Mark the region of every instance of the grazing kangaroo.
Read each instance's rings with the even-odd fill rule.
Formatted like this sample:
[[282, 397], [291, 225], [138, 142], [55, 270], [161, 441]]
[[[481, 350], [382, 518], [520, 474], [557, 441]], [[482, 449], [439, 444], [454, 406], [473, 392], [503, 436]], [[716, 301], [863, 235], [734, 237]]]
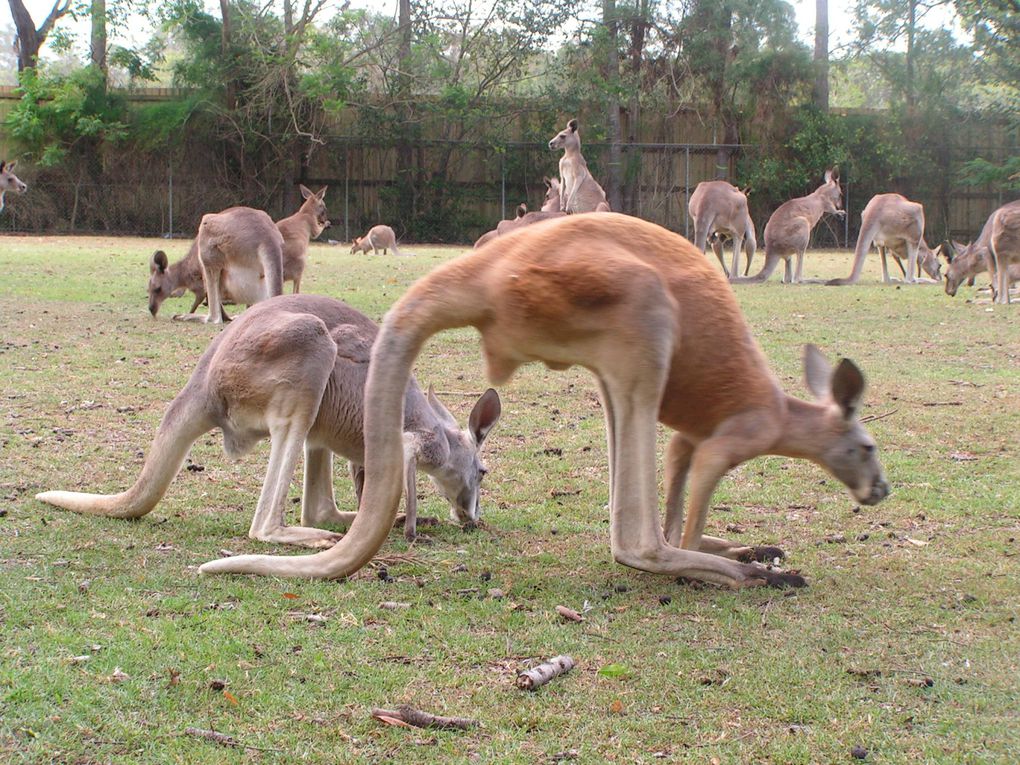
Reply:
[[304, 202], [296, 213], [277, 222], [276, 225], [283, 238], [283, 282], [293, 281], [293, 293], [299, 293], [301, 280], [307, 261], [308, 248], [311, 240], [319, 236], [330, 224], [324, 200], [327, 187], [323, 187], [319, 192], [313, 192], [303, 185], [298, 186]]
[[224, 297], [229, 296], [235, 301], [250, 306], [265, 299], [282, 294], [283, 262], [283, 236], [267, 213], [247, 207], [233, 207], [218, 213], [205, 214], [202, 218], [195, 244], [209, 308], [208, 315], [192, 313], [173, 316], [177, 320], [218, 324], [229, 320], [223, 308]]
[[568, 122], [567, 127], [549, 141], [549, 150], [563, 149], [564, 153], [559, 162], [560, 202], [559, 210], [568, 214], [598, 211], [608, 211], [609, 207], [604, 190], [592, 176], [581, 153], [577, 119], [572, 119]]
[[[979, 246], [977, 242], [973, 242], [967, 246], [953, 240], [955, 255], [947, 251], [943, 253], [948, 265], [945, 275], [945, 293], [951, 297], [955, 296], [960, 285], [966, 281], [969, 285], [973, 285], [975, 277], [979, 274], [990, 270], [991, 254], [986, 246]], [[1020, 281], [1020, 263], [1014, 263], [1009, 266], [1008, 272], [1011, 284]]]
[[2, 212], [5, 206], [5, 194], [10, 191], [20, 194], [27, 192], [28, 186], [15, 175], [13, 171], [16, 165], [16, 161], [7, 162], [5, 161], [0, 161], [0, 212]]
[[[506, 382], [520, 365], [537, 360], [558, 371], [577, 364], [591, 370], [598, 382], [608, 430], [611, 549], [616, 561], [636, 569], [734, 586], [804, 585], [802, 577], [769, 569], [750, 561], [783, 557], [778, 548], [754, 548], [702, 534], [712, 494], [725, 472], [757, 455], [776, 454], [813, 460], [845, 484], [857, 503], [873, 505], [890, 493], [873, 440], [856, 416], [866, 381], [858, 368], [846, 358], [833, 370], [815, 346], [805, 348], [804, 373], [815, 402], [785, 395], [754, 340], [726, 280], [689, 241], [654, 224], [619, 213], [569, 216], [531, 226], [442, 265], [418, 281], [387, 313], [373, 350], [365, 396], [365, 485], [360, 509], [347, 535], [332, 549], [307, 556], [239, 556], [204, 564], [202, 573], [253, 573], [291, 577], [336, 578], [355, 572], [378, 552], [397, 513], [403, 468], [402, 403], [412, 364], [429, 337], [445, 329], [473, 326], [479, 330], [488, 376], [495, 385]], [[666, 511], [664, 526], [657, 506], [656, 421], [676, 430], [665, 457]], [[690, 494], [684, 521], [684, 492], [689, 484]]]
[[[829, 280], [829, 285], [849, 285], [857, 283], [861, 275], [866, 257], [873, 243], [877, 246], [881, 257], [884, 283], [891, 283], [887, 262], [887, 251], [891, 252], [902, 272], [905, 283], [916, 283], [915, 276], [920, 266], [937, 281], [941, 279], [939, 255], [941, 246], [933, 252], [924, 241], [924, 210], [922, 205], [896, 193], [876, 194], [868, 203], [862, 213], [862, 223], [856, 246], [852, 272], [848, 278]], [[908, 262], [905, 269], [901, 259], [904, 255]]]
[[749, 214], [747, 198], [743, 192], [728, 182], [719, 180], [700, 182], [689, 199], [688, 212], [694, 221], [695, 233], [694, 243], [704, 254], [710, 235], [717, 233], [724, 234], [732, 239], [733, 246], [732, 267], [728, 271], [723, 259], [721, 242], [713, 242], [713, 249], [726, 275], [738, 275], [740, 248], [745, 249], [747, 262], [744, 273], [748, 273], [755, 253], [757, 244], [754, 226]]
[[[307, 251], [310, 240], [319, 235], [329, 224], [323, 199], [326, 191], [325, 187], [315, 194], [302, 185], [300, 189], [306, 200], [297, 213], [275, 223], [283, 238], [283, 282], [293, 281], [293, 291], [298, 294], [301, 280], [307, 260]], [[199, 240], [197, 236], [184, 259], [170, 265], [166, 253], [161, 250], [155, 251], [150, 261], [150, 277], [148, 285], [149, 310], [153, 318], [157, 315], [162, 303], [167, 297], [180, 297], [187, 291], [193, 292], [194, 300], [188, 314], [193, 314], [206, 299], [206, 290], [199, 255]], [[241, 226], [247, 217], [246, 208], [231, 208], [219, 214], [226, 217], [237, 215]], [[231, 321], [221, 304], [221, 316], [223, 322]], [[235, 300], [228, 289], [225, 299]]]
[[364, 237], [354, 239], [351, 250], [351, 254], [358, 252], [366, 253], [371, 249], [374, 254], [378, 254], [378, 250], [382, 249], [383, 255], [387, 255], [387, 249], [392, 249], [395, 255], [402, 255], [397, 247], [395, 234], [392, 228], [386, 225], [376, 225], [370, 229]]
[[[379, 329], [369, 318], [336, 299], [309, 295], [289, 295], [262, 301], [244, 313], [212, 341], [183, 390], [170, 402], [138, 478], [129, 490], [112, 496], [60, 491], [38, 493], [38, 500], [77, 512], [135, 519], [153, 510], [182, 465], [193, 442], [215, 427], [222, 429], [226, 455], [237, 459], [267, 436], [272, 441], [267, 472], [248, 536], [262, 541], [320, 547], [332, 545], [340, 536], [319, 527], [329, 524], [348, 525], [354, 514], [338, 512], [333, 491], [332, 454], [348, 458], [358, 493], [365, 456], [363, 433], [363, 391], [368, 372], [370, 350]], [[427, 473], [449, 502], [454, 517], [464, 523], [476, 523], [480, 512], [479, 487], [486, 470], [478, 455], [484, 439], [500, 417], [499, 395], [491, 388], [482, 395], [471, 412], [468, 431], [463, 430], [430, 390], [426, 396], [411, 379], [402, 397], [403, 422], [401, 483], [405, 488], [406, 506], [405, 537], [413, 539], [416, 532], [415, 469]], [[284, 525], [287, 492], [303, 445], [305, 461], [300, 527]]]
[[[752, 277], [731, 277], [731, 283], [750, 283], [766, 281], [782, 259], [785, 265], [783, 282], [788, 283], [798, 283], [802, 281], [802, 268], [804, 255], [810, 240], [811, 231], [825, 212], [845, 216], [842, 206], [842, 198], [837, 167], [825, 172], [824, 183], [809, 195], [787, 201], [778, 207], [768, 221], [764, 230], [765, 250], [765, 262], [760, 272]], [[797, 255], [796, 273], [792, 268], [792, 258]]]

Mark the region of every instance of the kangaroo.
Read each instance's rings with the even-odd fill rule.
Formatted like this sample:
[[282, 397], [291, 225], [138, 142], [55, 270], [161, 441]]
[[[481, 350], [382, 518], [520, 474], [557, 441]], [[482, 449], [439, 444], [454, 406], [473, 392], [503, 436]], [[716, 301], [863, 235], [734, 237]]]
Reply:
[[563, 216], [567, 213], [546, 211], [528, 212], [526, 205], [522, 204], [517, 207], [517, 216], [513, 219], [507, 219], [499, 222], [495, 230], [483, 234], [474, 244], [475, 249], [479, 248], [492, 239], [506, 234], [525, 226]]
[[376, 225], [370, 229], [364, 237], [354, 239], [351, 250], [351, 254], [358, 252], [366, 253], [371, 249], [374, 254], [378, 254], [378, 250], [382, 249], [383, 255], [387, 255], [387, 249], [392, 249], [395, 255], [402, 255], [397, 247], [395, 234], [392, 228], [386, 225]]
[[[943, 252], [948, 265], [945, 275], [945, 293], [951, 297], [955, 296], [960, 285], [966, 281], [969, 285], [973, 285], [975, 277], [979, 274], [989, 270], [991, 258], [991, 254], [986, 246], [979, 246], [977, 242], [966, 245], [953, 241], [955, 255], [948, 251]], [[1011, 283], [1020, 282], [1020, 263], [1014, 263], [1009, 266], [1008, 272]]]
[[249, 207], [233, 207], [221, 212], [203, 215], [195, 242], [209, 309], [208, 315], [192, 313], [173, 316], [175, 320], [200, 322], [218, 324], [229, 320], [223, 308], [224, 297], [230, 296], [234, 301], [250, 306], [265, 299], [282, 294], [283, 260], [283, 236], [267, 213]]
[[[181, 297], [187, 291], [191, 291], [195, 296], [188, 314], [192, 314], [206, 301], [206, 291], [199, 254], [199, 241], [197, 236], [184, 258], [171, 265], [164, 250], [156, 250], [150, 260], [150, 277], [148, 285], [149, 311], [154, 318], [167, 297]], [[329, 226], [324, 203], [325, 187], [316, 194], [301, 186], [302, 194], [310, 194], [297, 213], [276, 223], [283, 239], [283, 282], [292, 281], [294, 293], [298, 293], [302, 274], [306, 264], [308, 241], [320, 234], [323, 229]], [[248, 208], [231, 208], [219, 214], [227, 219], [237, 215], [239, 227], [245, 223]], [[221, 304], [221, 317], [223, 322], [229, 322], [230, 318]], [[225, 299], [234, 300], [228, 289]]]
[[[332, 454], [350, 459], [356, 490], [360, 494], [365, 451], [363, 432], [363, 391], [368, 371], [370, 350], [379, 329], [375, 323], [343, 302], [323, 296], [288, 295], [265, 300], [246, 311], [208, 345], [184, 389], [170, 402], [138, 478], [129, 490], [112, 496], [52, 490], [36, 495], [40, 501], [77, 512], [133, 519], [149, 513], [165, 494], [194, 442], [213, 428], [222, 428], [225, 453], [231, 458], [241, 457], [267, 436], [272, 441], [267, 472], [248, 536], [261, 541], [316, 547], [330, 546], [341, 537], [320, 527], [328, 524], [349, 525], [354, 514], [338, 512], [333, 492]], [[479, 485], [487, 471], [480, 459], [480, 447], [502, 413], [499, 397], [491, 388], [480, 397], [470, 414], [468, 430], [463, 430], [430, 389], [426, 396], [411, 379], [403, 393], [402, 478], [406, 500], [405, 536], [411, 541], [416, 535], [415, 470], [426, 472], [450, 504], [453, 517], [466, 525], [477, 522], [480, 511]], [[303, 444], [305, 463], [300, 527], [284, 525], [287, 493]]]
[[609, 207], [604, 190], [592, 176], [581, 153], [577, 119], [572, 119], [568, 122], [567, 127], [549, 141], [549, 149], [555, 151], [563, 148], [564, 153], [559, 162], [560, 190], [559, 210], [569, 214], [596, 211], [608, 211]]
[[545, 198], [541, 207], [541, 212], [561, 212], [560, 203], [560, 182], [558, 178], [553, 178], [543, 177], [543, 181], [547, 189]]
[[20, 194], [27, 192], [28, 186], [15, 175], [13, 171], [17, 163], [14, 161], [8, 162], [4, 161], [0, 161], [0, 212], [2, 212], [5, 206], [5, 194], [10, 191]]
[[988, 248], [991, 254], [990, 269], [992, 277], [992, 288], [993, 302], [999, 304], [1009, 304], [1011, 300], [1010, 291], [1011, 275], [1010, 270], [1013, 265], [1020, 265], [1020, 199], [1002, 206], [993, 212], [983, 228], [981, 238], [985, 238], [987, 230]]
[[[875, 505], [890, 492], [873, 440], [856, 416], [866, 381], [857, 366], [846, 358], [833, 370], [815, 346], [805, 347], [804, 373], [815, 402], [786, 395], [755, 342], [723, 275], [687, 240], [654, 224], [630, 216], [606, 213], [570, 216], [530, 226], [440, 266], [418, 281], [387, 313], [373, 349], [365, 395], [365, 484], [360, 509], [347, 535], [331, 549], [308, 556], [238, 556], [202, 565], [202, 573], [252, 573], [291, 577], [336, 578], [358, 570], [379, 550], [396, 515], [403, 467], [402, 406], [412, 364], [429, 337], [445, 329], [474, 325], [480, 333], [488, 377], [495, 384], [505, 383], [522, 363], [541, 361], [556, 371], [580, 364], [596, 376], [608, 430], [611, 550], [616, 561], [637, 569], [736, 587], [804, 585], [801, 575], [775, 571], [754, 562], [784, 556], [779, 548], [746, 546], [702, 534], [712, 494], [721, 477], [734, 466], [763, 453], [811, 459], [844, 483], [857, 503]], [[658, 515], [656, 471], [657, 420], [675, 430], [665, 458], [666, 498], [665, 525]], [[684, 520], [684, 492], [689, 483], [690, 495]]]
[[743, 192], [728, 182], [719, 180], [700, 182], [689, 199], [688, 212], [694, 221], [695, 233], [695, 244], [704, 254], [710, 235], [715, 234], [724, 234], [732, 239], [733, 247], [732, 268], [727, 270], [722, 253], [722, 242], [713, 241], [713, 249], [726, 275], [738, 275], [739, 251], [744, 248], [747, 260], [744, 274], [748, 274], [756, 249], [756, 236], [754, 226], [749, 214], [747, 198]]
[[[782, 259], [785, 265], [784, 283], [798, 283], [802, 281], [802, 268], [804, 255], [810, 240], [811, 232], [823, 214], [828, 213], [845, 216], [845, 212], [842, 208], [842, 195], [839, 185], [838, 168], [825, 171], [824, 183], [809, 195], [787, 201], [778, 207], [768, 221], [764, 230], [765, 250], [765, 262], [760, 272], [752, 277], [730, 277], [731, 283], [753, 283], [766, 281]], [[791, 258], [797, 255], [797, 267], [794, 275]]]
[[[857, 242], [851, 275], [844, 279], [829, 280], [829, 285], [849, 285], [857, 283], [861, 275], [866, 256], [874, 242], [881, 256], [884, 283], [891, 283], [887, 262], [887, 251], [891, 252], [902, 272], [905, 283], [916, 283], [915, 275], [921, 267], [938, 282], [941, 278], [938, 256], [941, 246], [933, 252], [924, 240], [924, 210], [922, 205], [896, 193], [876, 194], [868, 203], [862, 213], [862, 223]], [[905, 254], [908, 263], [905, 269], [901, 259]]]
[[312, 192], [303, 185], [299, 185], [300, 193], [305, 201], [296, 213], [277, 222], [276, 225], [283, 238], [283, 282], [293, 281], [293, 293], [299, 293], [302, 276], [307, 263], [308, 248], [311, 240], [319, 236], [330, 224], [324, 200], [327, 187], [323, 187], [319, 192]]

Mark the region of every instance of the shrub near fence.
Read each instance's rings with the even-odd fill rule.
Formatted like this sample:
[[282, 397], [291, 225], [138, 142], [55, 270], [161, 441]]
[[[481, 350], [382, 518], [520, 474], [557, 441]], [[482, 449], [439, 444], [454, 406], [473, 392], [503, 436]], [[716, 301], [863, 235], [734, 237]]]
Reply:
[[[304, 163], [295, 181], [313, 187], [330, 186], [327, 202], [334, 226], [322, 236], [347, 241], [378, 222], [391, 224], [402, 239], [468, 244], [523, 202], [535, 210], [544, 196], [543, 176], [557, 173], [558, 154], [539, 141], [488, 142], [421, 140], [414, 145], [414, 201], [410, 219], [397, 220], [397, 152], [393, 144], [349, 134], [326, 135]], [[0, 231], [116, 234], [191, 237], [202, 214], [241, 204], [265, 209], [276, 219], [294, 212], [284, 206], [285, 189], [273, 169], [261, 168], [261, 178], [236, 165], [236, 155], [226, 143], [185, 138], [181, 145], [153, 152], [120, 145], [100, 157], [80, 159], [77, 166], [43, 168], [23, 161], [20, 176], [31, 186], [27, 197], [10, 199], [0, 222]], [[816, 228], [816, 246], [844, 246], [854, 241], [863, 207], [874, 193], [897, 191], [925, 204], [929, 237], [933, 243], [952, 237], [966, 240], [976, 235], [990, 211], [1009, 199], [996, 189], [964, 187], [955, 182], [963, 162], [978, 155], [997, 162], [1017, 153], [1016, 137], [994, 123], [973, 122], [954, 135], [931, 138], [956, 144], [932, 153], [944, 157], [944, 168], [921, 163], [912, 175], [863, 183], [852, 162], [841, 168], [848, 213], [846, 220], [826, 219]], [[706, 129], [687, 114], [675, 120], [650, 119], [641, 132], [649, 141], [622, 145], [623, 198], [634, 201], [629, 212], [684, 234], [691, 234], [686, 201], [698, 182], [715, 178], [717, 145], [669, 140], [704, 136]], [[782, 201], [772, 188], [751, 189], [751, 208], [760, 237], [769, 213]], [[609, 146], [583, 137], [583, 150], [595, 177], [605, 180]], [[740, 185], [738, 168], [756, 162], [762, 150], [754, 145], [731, 146], [729, 179]], [[14, 101], [11, 89], [0, 89], [0, 118]], [[346, 130], [355, 130], [358, 121], [350, 114], [337, 121]], [[173, 93], [142, 94], [137, 100], [168, 99]], [[798, 193], [809, 193], [821, 180], [821, 167], [816, 178]], [[5, 158], [15, 158], [0, 133]], [[857, 115], [857, 119], [881, 121], [882, 115]], [[536, 127], [521, 125], [519, 131], [534, 136]]]

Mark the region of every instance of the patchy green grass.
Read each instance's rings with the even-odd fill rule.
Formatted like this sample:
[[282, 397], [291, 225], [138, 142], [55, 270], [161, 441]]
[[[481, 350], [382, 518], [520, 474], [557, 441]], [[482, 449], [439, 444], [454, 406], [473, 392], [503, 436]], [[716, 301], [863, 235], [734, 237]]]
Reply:
[[[893, 414], [872, 424], [895, 493], [878, 507], [858, 509], [839, 485], [811, 464], [764, 457], [735, 469], [717, 491], [709, 533], [783, 546], [812, 586], [800, 591], [728, 591], [629, 570], [613, 563], [608, 548], [606, 459], [602, 416], [589, 375], [528, 367], [503, 389], [504, 418], [488, 442], [484, 526], [470, 534], [449, 523], [444, 503], [422, 480], [422, 512], [442, 518], [430, 545], [407, 546], [395, 532], [374, 564], [344, 583], [198, 577], [196, 567], [220, 552], [289, 552], [245, 537], [268, 453], [266, 445], [236, 464], [225, 459], [215, 433], [202, 438], [159, 508], [138, 522], [86, 517], [44, 506], [32, 497], [43, 489], [117, 491], [132, 483], [159, 419], [216, 329], [168, 321], [190, 298], [168, 303], [158, 321], [146, 315], [145, 282], [154, 240], [4, 237], [0, 246], [0, 760], [12, 763], [457, 762], [618, 762], [831, 763], [852, 761], [851, 748], [863, 747], [869, 763], [1008, 763], [1020, 760], [1020, 585], [1020, 310], [971, 302], [973, 289], [951, 300], [936, 286], [892, 288], [878, 284], [876, 262], [857, 288], [742, 286], [736, 292], [756, 335], [789, 391], [803, 391], [799, 361], [802, 342], [857, 360], [871, 381], [864, 414]], [[340, 297], [377, 319], [413, 280], [458, 250], [419, 246], [413, 258], [350, 256], [342, 248], [314, 247], [304, 290]], [[434, 383], [461, 420], [485, 383], [474, 333], [457, 331], [435, 338], [418, 364], [419, 380]], [[478, 730], [454, 733], [387, 727], [369, 717], [370, 709], [403, 704], [481, 720]], [[579, 668], [532, 694], [513, 688], [517, 669], [558, 652], [574, 655]], [[829, 277], [848, 273], [850, 254], [811, 253], [807, 275]], [[224, 732], [246, 747], [239, 750], [184, 734], [189, 726]], [[560, 603], [586, 613], [583, 623], [565, 623], [553, 610]], [[346, 471], [337, 469], [338, 498], [351, 505]], [[624, 665], [622, 677], [598, 673], [609, 664]], [[399, 610], [380, 610], [382, 600], [410, 603]], [[184, 255], [187, 243], [173, 242], [171, 259]]]

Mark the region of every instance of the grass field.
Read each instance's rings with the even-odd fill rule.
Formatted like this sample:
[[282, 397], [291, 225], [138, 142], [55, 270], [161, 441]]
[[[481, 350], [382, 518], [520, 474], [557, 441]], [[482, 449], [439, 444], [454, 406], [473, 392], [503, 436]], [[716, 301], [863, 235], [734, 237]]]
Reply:
[[[533, 763], [548, 762], [834, 763], [854, 761], [853, 749], [875, 763], [1015, 763], [1020, 755], [1020, 305], [991, 307], [966, 287], [952, 300], [937, 286], [882, 286], [873, 261], [858, 287], [739, 286], [736, 295], [786, 390], [807, 397], [799, 365], [803, 342], [856, 360], [870, 380], [863, 415], [890, 415], [871, 424], [894, 494], [877, 507], [858, 508], [838, 483], [811, 464], [760, 457], [731, 472], [716, 493], [707, 533], [782, 546], [811, 584], [807, 589], [730, 591], [633, 571], [613, 563], [608, 546], [607, 469], [602, 414], [589, 375], [527, 366], [502, 390], [503, 419], [487, 442], [482, 528], [468, 533], [449, 522], [445, 503], [422, 479], [420, 512], [440, 518], [429, 545], [408, 546], [396, 531], [373, 564], [342, 583], [198, 577], [197, 566], [221, 552], [296, 552], [246, 538], [268, 451], [266, 443], [236, 464], [226, 460], [216, 433], [203, 437], [157, 510], [136, 523], [81, 516], [35, 502], [41, 489], [119, 491], [133, 482], [165, 406], [182, 386], [216, 328], [170, 322], [191, 300], [168, 301], [155, 322], [146, 311], [147, 260], [157, 240], [3, 237], [0, 241], [0, 761], [6, 763]], [[314, 247], [303, 290], [339, 297], [377, 319], [414, 280], [461, 250], [413, 245], [414, 258], [350, 256], [345, 248]], [[429, 345], [416, 368], [419, 382], [434, 384], [461, 422], [485, 383], [476, 335], [467, 331], [442, 334]], [[472, 732], [440, 732], [384, 726], [369, 711], [401, 704], [482, 721]], [[516, 671], [560, 652], [574, 656], [578, 668], [532, 694], [514, 688]], [[829, 277], [849, 273], [849, 252], [810, 253], [805, 275]], [[222, 731], [240, 748], [186, 734], [188, 727]], [[337, 468], [337, 496], [351, 510], [347, 470]], [[554, 611], [559, 604], [584, 612], [584, 622], [567, 624]], [[171, 261], [183, 255], [188, 244], [172, 242]], [[380, 609], [383, 600], [407, 603], [407, 608]]]

